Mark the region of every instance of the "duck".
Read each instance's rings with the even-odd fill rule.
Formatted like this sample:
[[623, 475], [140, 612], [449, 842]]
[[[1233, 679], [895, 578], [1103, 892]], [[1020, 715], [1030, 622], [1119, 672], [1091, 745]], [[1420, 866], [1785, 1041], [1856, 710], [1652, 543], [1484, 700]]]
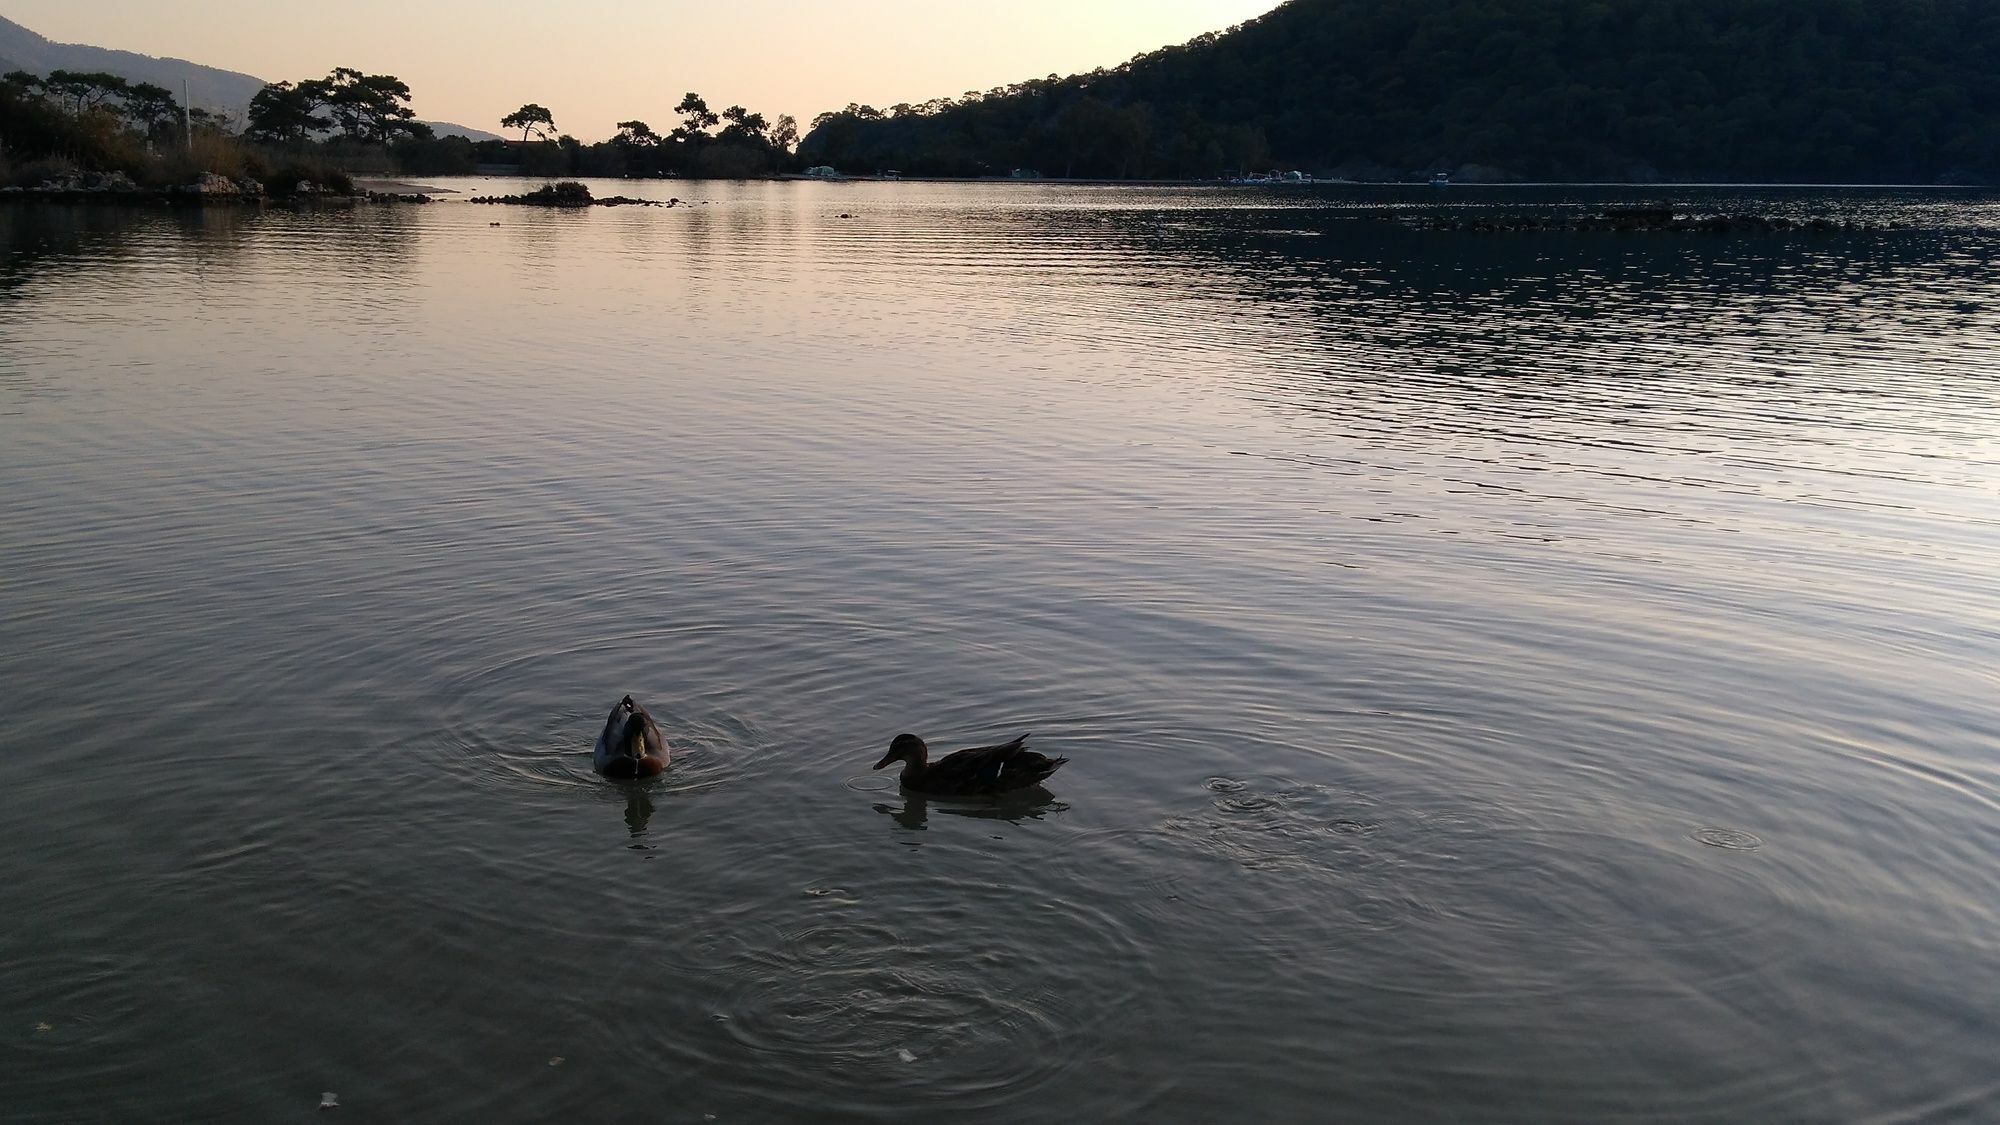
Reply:
[[669, 764], [671, 753], [650, 713], [627, 694], [611, 711], [595, 745], [592, 763], [596, 771], [607, 778], [625, 780], [653, 777], [663, 773]]
[[899, 760], [905, 763], [900, 778], [902, 789], [915, 793], [952, 797], [998, 795], [1037, 787], [1069, 760], [1063, 757], [1052, 758], [1026, 748], [1027, 733], [1005, 744], [959, 750], [930, 763], [927, 744], [915, 734], [898, 734], [884, 757], [873, 768], [878, 771]]

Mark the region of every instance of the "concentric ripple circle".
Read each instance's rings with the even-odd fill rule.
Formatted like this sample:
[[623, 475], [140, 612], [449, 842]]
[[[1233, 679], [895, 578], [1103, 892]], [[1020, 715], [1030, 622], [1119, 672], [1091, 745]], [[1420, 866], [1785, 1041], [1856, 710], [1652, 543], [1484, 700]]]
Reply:
[[1754, 834], [1742, 830], [1718, 827], [1703, 827], [1689, 834], [1692, 839], [1709, 847], [1737, 851], [1753, 851], [1764, 847], [1764, 841]]

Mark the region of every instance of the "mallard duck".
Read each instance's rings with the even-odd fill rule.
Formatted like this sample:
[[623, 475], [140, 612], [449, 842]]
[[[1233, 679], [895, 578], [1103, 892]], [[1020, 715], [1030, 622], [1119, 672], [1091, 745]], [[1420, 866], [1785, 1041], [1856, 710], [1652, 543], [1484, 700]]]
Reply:
[[612, 710], [594, 748], [593, 762], [595, 770], [606, 777], [623, 780], [656, 776], [665, 771], [670, 761], [670, 751], [649, 713], [628, 694]]
[[1006, 744], [960, 750], [929, 763], [927, 746], [921, 738], [908, 733], [897, 736], [875, 770], [881, 769], [900, 759], [905, 763], [900, 780], [903, 788], [914, 792], [940, 796], [975, 796], [999, 794], [1036, 787], [1067, 762], [1066, 758], [1052, 758], [1025, 748], [1026, 734]]

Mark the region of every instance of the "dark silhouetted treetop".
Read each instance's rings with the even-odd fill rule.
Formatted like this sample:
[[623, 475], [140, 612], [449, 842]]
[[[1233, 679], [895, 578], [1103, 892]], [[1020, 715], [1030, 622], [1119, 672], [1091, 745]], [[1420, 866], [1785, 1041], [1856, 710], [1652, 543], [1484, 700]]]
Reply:
[[350, 68], [337, 68], [323, 83], [325, 103], [333, 123], [348, 140], [369, 143], [387, 143], [403, 135], [426, 137], [432, 132], [428, 126], [416, 121], [414, 111], [407, 106], [412, 96], [408, 85], [396, 77], [387, 75], [368, 75]]
[[247, 133], [252, 139], [275, 143], [299, 143], [332, 127], [331, 119], [320, 115], [326, 104], [325, 84], [315, 80], [295, 84], [288, 81], [266, 85], [253, 99], [248, 110]]
[[545, 140], [557, 137], [557, 132], [552, 114], [548, 109], [538, 104], [530, 103], [503, 118], [500, 123], [504, 129], [522, 129], [524, 145], [538, 135]]
[[719, 140], [753, 143], [762, 143], [766, 140], [770, 127], [763, 115], [749, 111], [740, 105], [726, 108], [720, 116], [725, 124], [719, 136]]
[[620, 145], [632, 147], [654, 147], [660, 143], [661, 139], [646, 122], [636, 120], [617, 123], [618, 133], [613, 137], [613, 142]]
[[111, 74], [99, 72], [74, 72], [63, 70], [53, 70], [40, 83], [40, 88], [47, 94], [55, 98], [60, 106], [68, 112], [79, 115], [93, 109], [102, 107], [120, 97], [129, 88], [126, 80]]
[[768, 143], [781, 152], [788, 153], [795, 149], [800, 139], [796, 119], [788, 114], [781, 114], [772, 125], [767, 135]]
[[180, 123], [181, 105], [172, 92], [156, 84], [140, 82], [128, 85], [122, 96], [123, 113], [132, 122], [150, 135], [161, 135]]
[[674, 111], [682, 117], [682, 122], [670, 135], [679, 141], [696, 143], [708, 139], [708, 131], [720, 123], [720, 117], [710, 110], [705, 100], [698, 93], [688, 92]]
[[327, 78], [267, 85], [252, 99], [246, 131], [251, 138], [271, 143], [296, 144], [332, 132], [352, 142], [384, 144], [403, 138], [428, 139], [431, 128], [417, 120], [408, 105], [412, 94], [406, 83], [391, 75], [371, 75], [345, 67], [335, 69]]

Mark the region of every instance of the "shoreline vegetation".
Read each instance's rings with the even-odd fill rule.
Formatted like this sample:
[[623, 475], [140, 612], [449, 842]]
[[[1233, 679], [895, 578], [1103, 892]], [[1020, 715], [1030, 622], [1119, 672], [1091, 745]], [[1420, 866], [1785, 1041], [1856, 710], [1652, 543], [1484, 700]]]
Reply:
[[[518, 176], [548, 181], [690, 179], [931, 180], [1206, 185], [1616, 183], [1656, 185], [1877, 183], [1970, 186], [2000, 179], [2000, 81], [2000, 6], [1981, 0], [1881, 0], [1832, 8], [1814, 0], [1769, 0], [1753, 7], [1704, 0], [1292, 0], [1256, 20], [1106, 69], [881, 110], [859, 104], [817, 117], [803, 136], [797, 122], [685, 94], [664, 131], [634, 117], [607, 140], [588, 145], [561, 131], [550, 107], [527, 102], [497, 123], [519, 137], [481, 141], [435, 134], [411, 109], [411, 88], [398, 77], [339, 66], [323, 78], [269, 83], [250, 101], [244, 120], [179, 104], [171, 90], [101, 71], [0, 74], [0, 198], [90, 202], [116, 198], [186, 204], [371, 198], [355, 177]], [[645, 203], [625, 198], [578, 203], [532, 191], [500, 201], [552, 207]], [[398, 185], [374, 194], [413, 201], [431, 194]]]
[[[353, 195], [353, 178], [512, 175], [560, 182], [589, 177], [637, 179], [692, 178], [735, 179], [769, 178], [800, 170], [797, 123], [785, 115], [773, 120], [737, 105], [714, 112], [699, 94], [688, 93], [674, 110], [681, 123], [662, 134], [638, 119], [621, 122], [616, 137], [590, 146], [557, 131], [553, 113], [532, 102], [501, 119], [503, 127], [521, 130], [521, 139], [474, 141], [458, 136], [437, 136], [410, 109], [411, 90], [400, 78], [341, 67], [322, 79], [268, 84], [250, 103], [246, 121], [181, 106], [170, 90], [104, 73], [13, 71], [0, 76], [0, 188], [26, 193], [99, 192], [155, 191], [220, 201], [254, 179], [272, 199]], [[232, 192], [218, 186], [223, 179], [240, 187]]]

